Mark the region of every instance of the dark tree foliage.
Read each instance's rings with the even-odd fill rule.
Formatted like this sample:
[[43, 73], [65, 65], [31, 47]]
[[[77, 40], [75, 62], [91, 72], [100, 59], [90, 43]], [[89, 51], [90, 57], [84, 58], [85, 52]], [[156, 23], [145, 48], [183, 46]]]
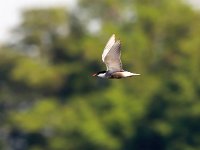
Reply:
[[[116, 0], [79, 0], [77, 10], [69, 11], [64, 8], [31, 9], [24, 12], [21, 24], [13, 31], [13, 43], [4, 43], [0, 50], [0, 149], [25, 150], [142, 150], [200, 150], [200, 101], [200, 77], [200, 37], [200, 14], [185, 4], [177, 0]], [[122, 59], [124, 68], [131, 71], [141, 73], [141, 76], [120, 80], [104, 80], [91, 77], [93, 73], [104, 69], [104, 65], [101, 61], [101, 54], [107, 40], [114, 32], [122, 43]]]

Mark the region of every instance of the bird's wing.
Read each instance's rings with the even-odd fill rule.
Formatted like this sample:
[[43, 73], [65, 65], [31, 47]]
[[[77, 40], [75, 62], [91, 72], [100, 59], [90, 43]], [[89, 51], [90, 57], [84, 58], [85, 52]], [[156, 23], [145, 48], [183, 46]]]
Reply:
[[102, 56], [102, 61], [104, 62], [106, 56], [112, 47], [115, 43], [115, 34], [113, 34], [108, 41], [104, 49]]
[[108, 70], [112, 72], [118, 71], [122, 71], [123, 70], [122, 68], [122, 64], [120, 59], [121, 53], [121, 45], [119, 39], [118, 42], [117, 40], [104, 58], [104, 63], [105, 63], [107, 67], [107, 71]]

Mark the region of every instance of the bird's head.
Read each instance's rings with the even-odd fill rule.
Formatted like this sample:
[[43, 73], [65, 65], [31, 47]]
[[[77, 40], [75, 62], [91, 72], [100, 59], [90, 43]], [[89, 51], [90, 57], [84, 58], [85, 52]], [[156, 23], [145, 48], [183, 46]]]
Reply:
[[97, 73], [95, 73], [92, 75], [93, 77], [97, 76], [98, 77], [103, 77], [101, 78], [105, 77], [106, 71], [101, 71]]

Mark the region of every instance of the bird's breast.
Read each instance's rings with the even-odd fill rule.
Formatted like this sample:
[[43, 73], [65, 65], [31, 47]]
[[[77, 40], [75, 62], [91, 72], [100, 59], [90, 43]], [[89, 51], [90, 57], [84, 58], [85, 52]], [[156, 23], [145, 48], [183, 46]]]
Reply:
[[115, 72], [110, 75], [110, 78], [113, 79], [117, 79], [129, 77], [133, 76], [133, 73], [131, 73], [127, 71], [118, 71], [120, 72]]
[[111, 74], [110, 78], [113, 79], [119, 79], [124, 77], [122, 72], [115, 72]]

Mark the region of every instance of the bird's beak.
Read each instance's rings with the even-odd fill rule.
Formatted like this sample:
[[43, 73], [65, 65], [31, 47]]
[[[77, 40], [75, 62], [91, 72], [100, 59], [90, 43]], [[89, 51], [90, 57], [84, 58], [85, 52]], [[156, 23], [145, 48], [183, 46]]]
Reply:
[[97, 73], [96, 73], [92, 75], [93, 77], [97, 75]]

